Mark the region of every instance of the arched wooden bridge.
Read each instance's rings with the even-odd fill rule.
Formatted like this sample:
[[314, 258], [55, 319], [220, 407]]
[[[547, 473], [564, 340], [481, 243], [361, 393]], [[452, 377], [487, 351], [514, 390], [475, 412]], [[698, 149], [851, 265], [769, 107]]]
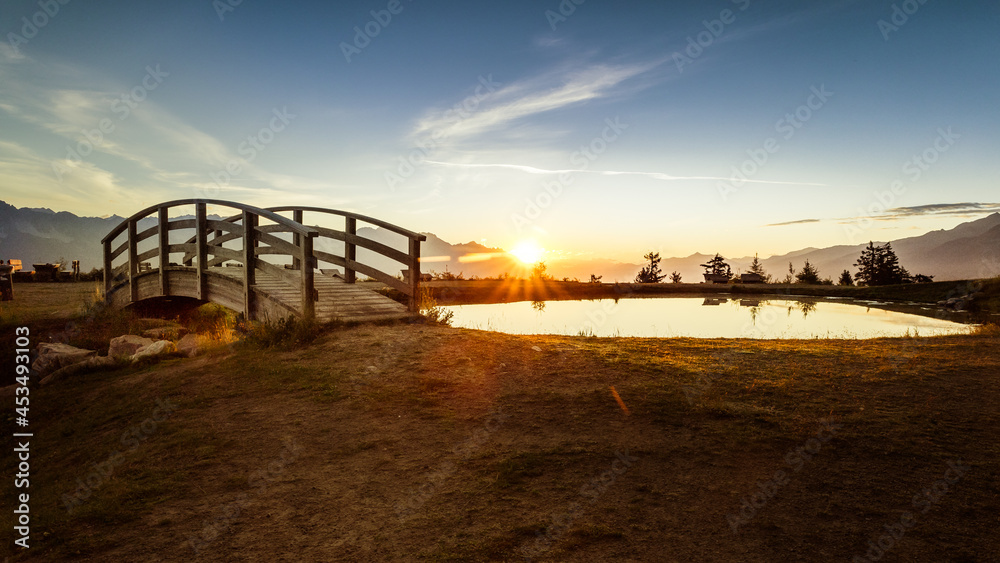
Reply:
[[[371, 217], [343, 211], [312, 207], [283, 206], [264, 209], [230, 201], [192, 199], [166, 202], [142, 210], [122, 222], [103, 239], [105, 296], [107, 304], [118, 308], [147, 299], [164, 296], [182, 296], [217, 303], [257, 320], [298, 316], [324, 322], [402, 318], [416, 313], [420, 267], [420, 243], [427, 237]], [[357, 260], [357, 248], [367, 249], [370, 257], [388, 257], [400, 265], [400, 272], [385, 271]], [[357, 235], [359, 221], [393, 233], [397, 243], [390, 245]], [[408, 307], [373, 290], [384, 284], [408, 296]], [[304, 216], [343, 221], [343, 230], [304, 223]], [[236, 214], [220, 220], [207, 217], [207, 206], [237, 210]], [[172, 208], [192, 207], [195, 215], [169, 217]], [[355, 283], [358, 272], [379, 283]], [[320, 269], [321, 262], [342, 268], [342, 274], [332, 269]]]

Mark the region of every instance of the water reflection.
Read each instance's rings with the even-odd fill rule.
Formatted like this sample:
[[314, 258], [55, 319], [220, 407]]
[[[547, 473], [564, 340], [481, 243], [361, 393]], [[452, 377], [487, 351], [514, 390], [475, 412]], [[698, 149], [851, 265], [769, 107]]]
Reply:
[[590, 301], [542, 301], [449, 307], [455, 314], [453, 326], [520, 334], [550, 334], [607, 336], [765, 338], [865, 338], [887, 336], [953, 334], [967, 331], [968, 326], [941, 319], [868, 307], [868, 303], [842, 299], [828, 300], [817, 298], [769, 297], [731, 298], [714, 296], [606, 299]]

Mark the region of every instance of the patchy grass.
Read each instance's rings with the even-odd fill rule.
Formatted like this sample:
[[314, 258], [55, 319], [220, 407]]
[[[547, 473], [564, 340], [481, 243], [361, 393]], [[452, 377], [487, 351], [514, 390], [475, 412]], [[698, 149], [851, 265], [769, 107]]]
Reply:
[[[917, 522], [882, 560], [992, 560], [1000, 558], [996, 508], [1000, 503], [1000, 410], [1000, 341], [991, 327], [970, 335], [928, 338], [778, 341], [513, 336], [424, 324], [342, 326], [319, 334], [309, 346], [222, 347], [203, 357], [77, 376], [32, 392], [32, 549], [11, 554], [15, 561], [90, 560], [344, 560], [509, 561], [530, 552], [541, 561], [784, 561], [851, 560], [909, 510]], [[734, 534], [728, 518], [781, 469], [789, 478]], [[943, 478], [950, 462], [959, 461], [970, 469], [922, 512], [912, 501]], [[117, 451], [124, 456], [79, 505], [67, 512], [63, 495], [71, 495]], [[13, 475], [17, 460], [6, 450], [0, 459], [3, 475]], [[177, 407], [154, 425], [149, 423], [164, 400]], [[822, 433], [824, 418], [839, 425], [831, 436]], [[609, 391], [613, 385], [628, 408], [626, 415]], [[0, 523], [10, 529], [9, 511]]]

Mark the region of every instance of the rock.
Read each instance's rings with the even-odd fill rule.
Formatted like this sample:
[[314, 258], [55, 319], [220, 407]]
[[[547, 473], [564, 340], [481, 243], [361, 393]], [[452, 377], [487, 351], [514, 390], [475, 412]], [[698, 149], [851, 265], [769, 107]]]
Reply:
[[58, 343], [40, 343], [37, 348], [38, 356], [32, 365], [33, 370], [37, 376], [41, 377], [66, 366], [81, 362], [97, 355], [96, 351], [77, 348], [66, 344]]
[[87, 371], [112, 367], [116, 366], [119, 362], [111, 356], [94, 356], [80, 362], [58, 369], [47, 376], [40, 381], [40, 385], [47, 385], [72, 375]]
[[141, 333], [146, 337], [156, 340], [175, 340], [179, 339], [187, 334], [188, 330], [181, 326], [163, 326], [145, 330]]
[[201, 342], [198, 335], [191, 333], [184, 336], [176, 344], [177, 351], [190, 358], [195, 356], [201, 351]]
[[153, 358], [173, 353], [177, 351], [176, 345], [172, 342], [168, 340], [160, 340], [138, 349], [132, 357], [132, 361], [137, 361], [146, 358]]
[[154, 343], [152, 339], [134, 335], [122, 335], [111, 340], [108, 355], [115, 358], [130, 358], [140, 349]]

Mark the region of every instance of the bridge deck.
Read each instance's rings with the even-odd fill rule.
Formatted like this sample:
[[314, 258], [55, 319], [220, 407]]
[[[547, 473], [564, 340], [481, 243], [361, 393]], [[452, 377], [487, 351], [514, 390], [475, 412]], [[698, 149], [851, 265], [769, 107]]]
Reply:
[[[407, 318], [412, 315], [404, 305], [367, 287], [368, 283], [364, 282], [349, 284], [340, 279], [325, 275], [321, 275], [317, 272], [314, 279], [314, 285], [319, 297], [315, 304], [315, 317], [317, 321], [323, 323], [337, 320], [350, 322], [359, 321], [372, 321]], [[296, 307], [301, 300], [301, 289], [258, 270], [254, 287], [258, 291], [266, 294], [273, 299]], [[242, 280], [243, 268], [213, 268], [209, 271]], [[372, 284], [380, 287], [382, 284]]]

